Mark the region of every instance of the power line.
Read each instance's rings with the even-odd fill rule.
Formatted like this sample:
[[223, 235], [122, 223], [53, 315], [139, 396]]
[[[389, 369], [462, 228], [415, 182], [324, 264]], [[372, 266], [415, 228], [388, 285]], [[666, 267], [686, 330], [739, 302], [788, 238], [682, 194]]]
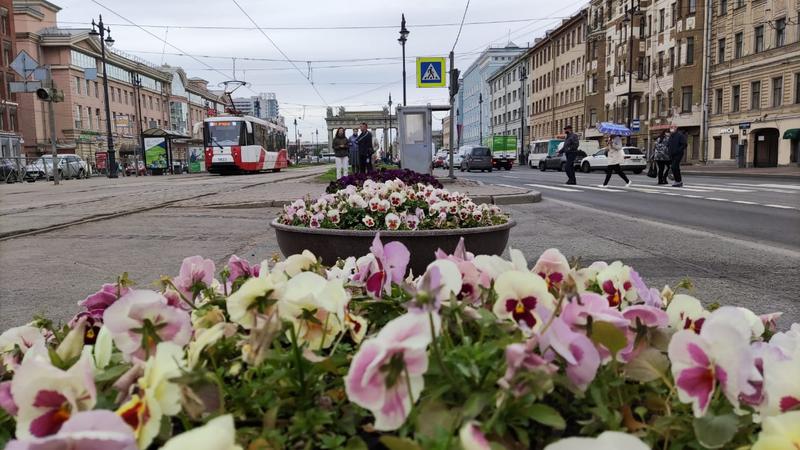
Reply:
[[266, 33], [246, 11], [242, 7], [237, 0], [232, 0], [233, 2], [239, 9], [260, 32], [285, 59], [292, 64], [299, 73], [306, 78], [322, 102], [327, 105], [327, 102], [319, 91], [310, 77], [305, 75], [288, 56]]
[[460, 37], [461, 33], [464, 23], [467, 12], [469, 8], [470, 2], [470, 0], [467, 0], [463, 15], [462, 14], [461, 24], [459, 27], [457, 35], [455, 41], [451, 50], [451, 53], [454, 52], [456, 46]]

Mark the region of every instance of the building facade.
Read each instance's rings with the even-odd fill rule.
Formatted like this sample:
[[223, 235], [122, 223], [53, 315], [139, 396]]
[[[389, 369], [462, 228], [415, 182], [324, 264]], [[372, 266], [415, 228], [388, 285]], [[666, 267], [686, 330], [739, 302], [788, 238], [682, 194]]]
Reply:
[[275, 120], [279, 115], [279, 108], [277, 99], [275, 93], [261, 93], [258, 95], [245, 98], [234, 98], [233, 103], [236, 110], [244, 114], [267, 120]]
[[571, 124], [576, 132], [580, 132], [585, 124], [584, 114], [586, 51], [586, 9], [581, 11], [565, 20], [555, 29], [548, 31], [543, 38], [537, 39], [530, 54], [530, 62], [532, 74], [527, 83], [527, 90], [532, 92], [528, 103], [532, 120], [532, 126], [529, 140], [547, 139], [563, 135], [563, 127]]
[[10, 92], [9, 83], [17, 80], [17, 75], [9, 66], [16, 56], [17, 52], [16, 40], [13, 16], [13, 6], [11, 0], [0, 0], [0, 45], [2, 49], [2, 68], [0, 75], [2, 84], [0, 88], [0, 157], [5, 158], [11, 158], [20, 156], [21, 152], [20, 134], [18, 128], [18, 110], [17, 95]]
[[450, 144], [451, 128], [451, 116], [449, 115], [445, 117], [441, 120], [442, 128], [442, 139], [444, 148], [451, 148]]
[[708, 162], [755, 167], [772, 167], [798, 164], [800, 156], [800, 3], [796, 0], [777, 0], [756, 2], [735, 0], [729, 1], [716, 0], [714, 4], [710, 45], [710, 60]]
[[[517, 153], [522, 149], [522, 123], [524, 100], [525, 95], [523, 94], [524, 80], [529, 70], [529, 50], [515, 58], [488, 78], [490, 98], [484, 100], [484, 109], [488, 104], [490, 111], [490, 136], [500, 135], [517, 136]], [[526, 132], [526, 138], [530, 134]], [[526, 121], [530, 119], [526, 117]]]
[[509, 42], [505, 47], [496, 48], [492, 47], [485, 50], [469, 67], [463, 74], [463, 83], [460, 89], [462, 97], [460, 103], [460, 113], [462, 114], [461, 145], [479, 145], [482, 137], [490, 135], [491, 109], [488, 104], [481, 104], [480, 99], [487, 103], [491, 95], [488, 85], [487, 80], [491, 75], [514, 59], [525, 50]]

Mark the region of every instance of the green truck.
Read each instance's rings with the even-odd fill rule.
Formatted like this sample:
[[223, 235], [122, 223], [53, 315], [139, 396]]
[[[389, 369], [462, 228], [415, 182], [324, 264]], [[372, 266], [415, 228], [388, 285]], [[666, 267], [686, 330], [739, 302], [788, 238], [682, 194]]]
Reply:
[[517, 136], [500, 135], [496, 135], [485, 138], [485, 145], [491, 149], [492, 153], [493, 168], [498, 170], [502, 168], [507, 170], [511, 170], [514, 161], [516, 157], [517, 145]]

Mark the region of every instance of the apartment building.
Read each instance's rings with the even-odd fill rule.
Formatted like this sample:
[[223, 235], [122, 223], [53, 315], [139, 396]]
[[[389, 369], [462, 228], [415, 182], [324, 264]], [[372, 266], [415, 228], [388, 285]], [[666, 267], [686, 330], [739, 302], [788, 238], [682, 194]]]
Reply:
[[13, 18], [13, 8], [11, 0], [0, 0], [0, 45], [2, 53], [2, 69], [0, 69], [0, 115], [0, 157], [6, 158], [11, 157], [16, 157], [20, 155], [20, 136], [18, 132], [18, 111], [17, 96], [9, 91], [9, 83], [17, 80], [16, 74], [9, 66], [16, 56], [16, 42]]
[[526, 88], [531, 92], [529, 104], [531, 119], [531, 140], [545, 139], [563, 135], [563, 126], [572, 125], [576, 131], [580, 132], [584, 126], [585, 119], [586, 35], [587, 29], [586, 16], [588, 10], [584, 9], [564, 21], [555, 29], [548, 31], [544, 37], [536, 40], [530, 54], [531, 72]]
[[[484, 98], [483, 107], [490, 109], [490, 133], [484, 137], [499, 135], [517, 136], [517, 153], [522, 147], [522, 138], [523, 98], [530, 93], [523, 93], [523, 83], [527, 76], [530, 66], [530, 52], [525, 52], [500, 69], [487, 79], [490, 97]], [[525, 132], [525, 140], [529, 139], [529, 131]], [[528, 122], [525, 127], [530, 127]], [[526, 116], [526, 121], [530, 119]]]
[[709, 128], [709, 162], [752, 167], [770, 167], [799, 164], [800, 159], [800, 24], [800, 0], [765, 0], [759, 1], [727, 0], [714, 0], [710, 45]]

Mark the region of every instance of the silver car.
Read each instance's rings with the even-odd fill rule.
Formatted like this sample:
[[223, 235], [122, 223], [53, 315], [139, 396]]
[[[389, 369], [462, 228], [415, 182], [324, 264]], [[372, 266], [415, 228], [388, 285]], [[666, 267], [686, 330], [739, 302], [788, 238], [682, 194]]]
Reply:
[[[75, 178], [87, 178], [89, 174], [87, 163], [77, 155], [71, 154], [58, 155], [58, 171], [60, 178], [64, 179]], [[53, 160], [52, 155], [44, 155], [25, 167], [25, 178], [29, 180], [44, 179], [53, 179]]]

